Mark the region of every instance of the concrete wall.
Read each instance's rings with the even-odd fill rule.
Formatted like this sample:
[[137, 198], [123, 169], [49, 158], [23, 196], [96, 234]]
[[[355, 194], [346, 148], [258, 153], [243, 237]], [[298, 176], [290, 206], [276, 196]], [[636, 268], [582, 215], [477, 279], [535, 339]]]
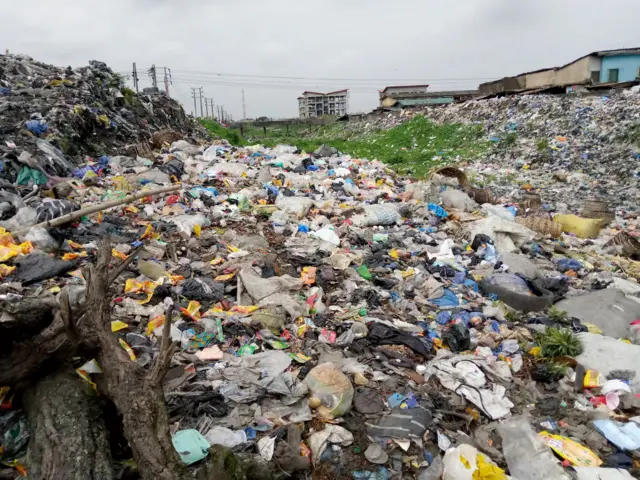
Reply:
[[600, 81], [604, 83], [609, 81], [608, 71], [611, 69], [619, 69], [618, 82], [634, 81], [638, 75], [638, 70], [640, 67], [640, 55], [636, 55], [622, 55], [603, 57], [602, 62], [601, 74]]
[[[583, 83], [590, 80], [590, 74], [593, 62], [591, 57], [586, 57], [556, 71], [555, 80], [555, 85], [562, 85]], [[597, 70], [600, 68], [596, 68], [593, 70]]]
[[563, 85], [580, 84], [588, 82], [591, 77], [591, 71], [600, 71], [600, 59], [594, 56], [590, 56], [579, 60], [565, 67], [557, 69], [548, 69], [515, 77], [507, 77], [497, 81], [484, 83], [479, 86], [480, 91], [482, 95], [546, 87], [557, 85]]
[[490, 82], [483, 83], [479, 85], [479, 91], [480, 95], [486, 95], [521, 90], [525, 88], [524, 83], [525, 78], [511, 77], [506, 77], [502, 79]]
[[528, 74], [524, 76], [525, 89], [531, 89], [540, 88], [545, 86], [554, 85], [555, 72], [552, 70], [545, 70], [539, 72]]

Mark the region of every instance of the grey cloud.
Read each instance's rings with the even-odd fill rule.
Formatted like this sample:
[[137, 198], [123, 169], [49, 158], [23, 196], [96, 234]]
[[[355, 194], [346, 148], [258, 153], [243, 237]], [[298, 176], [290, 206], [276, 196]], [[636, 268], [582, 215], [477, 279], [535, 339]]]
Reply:
[[[350, 111], [365, 111], [377, 106], [377, 89], [407, 79], [419, 79], [432, 85], [432, 89], [474, 88], [482, 80], [565, 63], [596, 49], [637, 46], [636, 22], [640, 15], [640, 3], [634, 0], [613, 0], [606, 5], [594, 0], [538, 0], [530, 2], [507, 0], [401, 0], [390, 2], [379, 0], [183, 0], [179, 2], [167, 0], [51, 0], [39, 2], [4, 2], [0, 48], [28, 54], [41, 61], [62, 65], [81, 66], [91, 59], [105, 60], [115, 71], [129, 72], [135, 60], [141, 70], [153, 64], [171, 67], [174, 80], [172, 92], [191, 111], [190, 87], [204, 87], [206, 96], [222, 104], [236, 117], [242, 116], [241, 90], [244, 86], [248, 115], [282, 117], [297, 115], [296, 97], [305, 89], [332, 90], [351, 87]], [[199, 74], [194, 71], [290, 77], [368, 79], [355, 81], [342, 81], [221, 77]], [[141, 75], [144, 85], [149, 84], [146, 76]]]

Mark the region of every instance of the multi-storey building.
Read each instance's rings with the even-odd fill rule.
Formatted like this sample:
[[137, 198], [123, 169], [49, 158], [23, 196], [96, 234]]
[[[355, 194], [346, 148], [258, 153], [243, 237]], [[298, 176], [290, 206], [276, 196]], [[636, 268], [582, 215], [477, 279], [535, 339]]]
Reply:
[[323, 93], [307, 91], [303, 92], [302, 96], [298, 97], [299, 107], [299, 114], [300, 118], [320, 117], [324, 115], [341, 116], [347, 114], [348, 96], [348, 89], [336, 91], [327, 93]]

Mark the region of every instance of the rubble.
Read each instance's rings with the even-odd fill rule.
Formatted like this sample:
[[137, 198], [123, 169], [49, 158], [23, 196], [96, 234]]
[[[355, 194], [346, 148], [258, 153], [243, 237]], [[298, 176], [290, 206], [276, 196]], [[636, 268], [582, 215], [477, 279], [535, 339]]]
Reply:
[[[595, 238], [581, 238], [564, 226], [552, 235], [516, 222], [527, 213], [499, 187], [484, 196], [497, 204], [477, 203], [453, 170], [423, 180], [401, 177], [380, 161], [349, 157], [327, 147], [308, 154], [293, 147], [234, 147], [222, 140], [193, 139], [190, 128], [171, 125], [179, 135], [141, 130], [131, 136], [102, 132], [100, 160], [48, 149], [61, 171], [36, 190], [17, 188], [18, 179], [5, 178], [2, 230], [0, 234], [0, 329], [3, 333], [0, 369], [0, 473], [14, 476], [27, 470], [42, 478], [78, 469], [78, 459], [91, 456], [91, 468], [113, 478], [417, 478], [422, 479], [591, 478], [585, 467], [612, 475], [638, 474], [640, 276], [638, 261], [607, 244], [620, 233], [637, 234], [637, 204], [623, 196]], [[91, 78], [114, 79], [97, 63], [82, 71], [57, 70], [20, 57], [1, 57], [8, 101], [20, 88], [39, 89], [35, 100], [66, 98], [69, 106], [83, 92], [101, 92]], [[502, 112], [513, 99], [442, 108], [441, 120], [492, 106], [497, 110], [489, 128], [521, 111]], [[23, 126], [33, 135], [64, 131], [51, 109]], [[19, 128], [2, 133], [6, 141], [35, 158], [34, 143]], [[552, 108], [546, 96], [520, 99], [524, 107]], [[548, 196], [545, 212], [550, 223], [564, 198]], [[549, 172], [524, 169], [533, 184], [545, 185]], [[146, 142], [152, 155], [130, 155], [128, 144]], [[72, 144], [86, 156], [94, 146], [77, 134]], [[70, 403], [56, 404], [59, 396], [77, 407], [77, 422], [69, 421]], [[66, 454], [49, 458], [55, 437]], [[596, 132], [601, 117], [585, 111]], [[17, 79], [32, 75], [30, 87], [17, 86]]]

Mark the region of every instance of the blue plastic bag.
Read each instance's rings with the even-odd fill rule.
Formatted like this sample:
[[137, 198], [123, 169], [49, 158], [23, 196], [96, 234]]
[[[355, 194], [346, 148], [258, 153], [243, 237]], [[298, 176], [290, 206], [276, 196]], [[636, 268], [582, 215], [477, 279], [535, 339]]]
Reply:
[[446, 324], [451, 320], [452, 314], [450, 311], [442, 311], [437, 313], [436, 318], [436, 322], [441, 325], [445, 325]]
[[433, 203], [429, 203], [428, 206], [428, 210], [434, 213], [437, 217], [442, 218], [444, 218], [448, 217], [448, 214], [442, 207], [438, 205]]
[[28, 130], [37, 135], [41, 135], [45, 133], [48, 129], [48, 124], [43, 120], [30, 120], [25, 123], [25, 126]]
[[443, 295], [439, 298], [435, 299], [431, 299], [430, 302], [440, 307], [451, 307], [459, 305], [459, 301], [456, 295], [451, 291], [445, 288]]

